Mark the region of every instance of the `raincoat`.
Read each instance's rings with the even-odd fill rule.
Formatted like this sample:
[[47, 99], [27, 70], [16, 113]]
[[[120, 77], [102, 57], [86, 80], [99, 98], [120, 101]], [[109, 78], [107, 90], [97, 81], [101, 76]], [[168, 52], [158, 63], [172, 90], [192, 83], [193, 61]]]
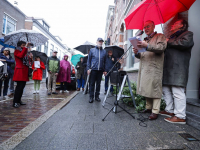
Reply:
[[137, 94], [141, 95], [148, 98], [156, 98], [160, 99], [162, 96], [162, 79], [163, 73], [164, 53], [165, 48], [166, 50], [167, 42], [165, 36], [162, 34], [155, 34], [147, 40], [145, 41], [149, 44], [146, 52], [139, 53], [139, 55], [135, 55], [136, 57], [140, 59], [140, 65], [138, 75], [137, 90]]
[[66, 82], [70, 83], [71, 81], [71, 66], [68, 60], [67, 62], [65, 59], [65, 57], [68, 57], [68, 55], [65, 55], [63, 60], [61, 61], [60, 62], [60, 68], [57, 79], [57, 82]]
[[[41, 64], [40, 68], [36, 68], [38, 69], [34, 71], [33, 70], [33, 75], [32, 79], [35, 80], [42, 80], [43, 72], [43, 71], [45, 68], [45, 66], [43, 62], [41, 60], [40, 62], [40, 66]], [[35, 66], [34, 68], [34, 64], [33, 62], [32, 69], [34, 70]]]

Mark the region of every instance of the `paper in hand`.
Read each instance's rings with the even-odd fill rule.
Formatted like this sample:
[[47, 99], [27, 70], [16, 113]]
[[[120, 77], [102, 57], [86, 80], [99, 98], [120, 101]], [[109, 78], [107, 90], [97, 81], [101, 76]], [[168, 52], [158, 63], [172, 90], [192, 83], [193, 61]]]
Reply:
[[40, 68], [40, 61], [34, 61], [34, 67], [36, 68]]
[[141, 41], [140, 37], [138, 36], [130, 38], [129, 39], [129, 40], [133, 46], [134, 48], [138, 49], [138, 53], [144, 52], [147, 50], [144, 48], [139, 48], [137, 45], [139, 41]]

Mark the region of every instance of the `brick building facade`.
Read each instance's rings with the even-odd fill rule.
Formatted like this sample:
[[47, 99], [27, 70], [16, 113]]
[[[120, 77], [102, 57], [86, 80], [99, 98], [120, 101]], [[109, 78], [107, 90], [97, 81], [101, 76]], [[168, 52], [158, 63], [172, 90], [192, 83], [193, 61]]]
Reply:
[[[10, 32], [22, 29], [26, 28], [25, 27], [25, 17], [26, 17], [24, 13], [16, 7], [11, 4], [11, 3], [6, 0], [0, 0], [0, 37], [4, 36]], [[1, 45], [0, 47], [1, 49]]]
[[[199, 60], [200, 52], [200, 32], [199, 28], [200, 20], [198, 16], [200, 13], [200, 1], [195, 1], [191, 8], [188, 11], [178, 14], [171, 19], [163, 25], [163, 31], [166, 37], [169, 37], [171, 34], [170, 29], [172, 24], [178, 19], [184, 19], [188, 21], [189, 25], [189, 31], [192, 31], [194, 34], [194, 46], [192, 50], [190, 62], [188, 83], [186, 88], [187, 102], [187, 123], [199, 129], [200, 131], [200, 99], [199, 101], [200, 95], [200, 58]], [[133, 7], [142, 0], [115, 0], [114, 12], [111, 31], [108, 30], [105, 34], [111, 37], [110, 40], [110, 45], [117, 45], [124, 48], [124, 52], [130, 47], [130, 43], [128, 40], [129, 37], [133, 37], [138, 30], [126, 30], [124, 22], [124, 19]], [[135, 71], [137, 71], [139, 64], [139, 60], [134, 58], [134, 55], [131, 47], [128, 53], [124, 59], [124, 70], [128, 72], [130, 80], [135, 83], [137, 79], [137, 72], [133, 73]], [[156, 30], [158, 33], [162, 32], [162, 28], [160, 26], [156, 26]], [[142, 39], [145, 35], [144, 33]]]

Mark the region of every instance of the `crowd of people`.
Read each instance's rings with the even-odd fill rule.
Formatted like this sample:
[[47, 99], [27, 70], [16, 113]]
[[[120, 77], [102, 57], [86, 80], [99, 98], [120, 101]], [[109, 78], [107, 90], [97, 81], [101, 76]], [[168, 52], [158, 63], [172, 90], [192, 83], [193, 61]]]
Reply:
[[[171, 31], [172, 35], [168, 38], [163, 34], [155, 32], [155, 25], [153, 21], [149, 20], [144, 23], [144, 30], [147, 36], [143, 41], [139, 41], [137, 47], [146, 49], [146, 51], [140, 53], [137, 48], [132, 48], [136, 58], [140, 59], [140, 66], [138, 74], [137, 89], [137, 94], [146, 97], [146, 109], [141, 113], [151, 113], [148, 120], [153, 120], [157, 119], [159, 114], [161, 115], [168, 116], [164, 120], [170, 123], [185, 124], [186, 122], [186, 98], [185, 89], [188, 81], [189, 63], [191, 55], [191, 51], [194, 44], [193, 39], [193, 33], [188, 30], [188, 22], [184, 20], [177, 20], [171, 27]], [[93, 103], [94, 99], [99, 102], [102, 100], [99, 98], [100, 92], [100, 88], [102, 76], [104, 73], [105, 77], [105, 94], [107, 93], [110, 74], [107, 74], [113, 66], [117, 60], [113, 55], [111, 50], [107, 52], [102, 48], [103, 42], [104, 42], [102, 38], [98, 38], [96, 47], [91, 49], [87, 57], [87, 66], [82, 65], [84, 59], [82, 59], [77, 66], [77, 69], [80, 69], [79, 74], [79, 84], [78, 91], [79, 91], [84, 82], [84, 66], [87, 71], [87, 74], [90, 75], [89, 86], [89, 92], [90, 96], [89, 103]], [[165, 99], [166, 107], [164, 111], [160, 111], [161, 100], [162, 96]], [[113, 93], [113, 87], [111, 86], [110, 92]]]
[[[153, 120], [157, 119], [159, 114], [167, 116], [164, 120], [171, 123], [186, 124], [186, 98], [185, 89], [188, 80], [189, 64], [192, 48], [194, 44], [193, 39], [193, 33], [188, 30], [188, 22], [184, 20], [179, 20], [174, 23], [171, 28], [172, 35], [168, 38], [162, 34], [154, 31], [155, 25], [153, 21], [149, 20], [144, 23], [144, 30], [147, 36], [143, 41], [139, 41], [137, 46], [140, 48], [145, 48], [147, 51], [139, 53], [138, 49], [132, 48], [136, 58], [140, 59], [140, 66], [138, 74], [137, 89], [137, 94], [146, 97], [146, 108], [142, 113], [151, 113], [148, 120]], [[30, 75], [34, 81], [34, 94], [39, 93], [40, 85], [45, 67], [44, 62], [41, 61], [40, 57], [36, 57], [33, 62], [33, 56], [30, 51], [32, 46], [31, 43], [26, 43], [22, 41], [19, 41], [14, 53], [15, 61], [10, 54], [10, 48], [3, 48], [0, 55], [0, 61], [7, 64], [7, 70], [8, 76], [5, 78], [4, 83], [3, 96], [6, 97], [8, 93], [8, 86], [10, 91], [9, 97], [14, 96], [13, 103], [13, 107], [17, 108], [21, 105], [26, 105], [21, 100], [22, 94], [27, 81], [29, 81]], [[76, 66], [77, 71], [76, 76], [78, 84], [77, 91], [84, 90], [84, 86], [87, 94], [89, 91], [89, 103], [93, 103], [95, 99], [98, 102], [102, 101], [99, 97], [102, 77], [103, 73], [105, 77], [105, 94], [107, 93], [110, 76], [109, 70], [111, 69], [118, 59], [113, 56], [113, 51], [107, 51], [102, 48], [103, 42], [104, 42], [102, 38], [98, 38], [95, 47], [87, 51], [89, 56], [81, 57]], [[46, 66], [48, 73], [48, 95], [54, 94], [58, 94], [56, 91], [56, 82], [60, 82], [61, 86], [60, 93], [64, 92], [68, 92], [66, 88], [68, 83], [71, 82], [71, 65], [66, 54], [61, 62], [57, 57], [57, 51], [53, 50], [52, 56], [48, 57]], [[166, 107], [164, 111], [160, 111], [160, 106], [162, 96], [166, 103]], [[85, 86], [86, 80], [89, 75], [89, 86]], [[17, 85], [14, 91], [14, 80], [17, 84]], [[111, 86], [110, 92], [113, 93], [113, 87]], [[0, 80], [0, 88], [2, 87], [2, 80]], [[39, 65], [36, 67], [35, 62], [37, 61]], [[2, 94], [0, 89], [0, 96]], [[15, 63], [15, 69], [13, 66]]]

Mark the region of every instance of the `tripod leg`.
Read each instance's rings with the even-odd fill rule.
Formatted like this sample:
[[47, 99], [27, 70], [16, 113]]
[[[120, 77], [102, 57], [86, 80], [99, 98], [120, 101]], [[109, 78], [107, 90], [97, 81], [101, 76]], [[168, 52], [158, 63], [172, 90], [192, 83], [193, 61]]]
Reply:
[[102, 101], [102, 106], [104, 106], [109, 93], [111, 86], [111, 85], [110, 83], [105, 97], [103, 103]]
[[122, 92], [125, 84], [126, 78], [128, 76], [125, 75], [123, 79], [123, 81], [118, 95], [117, 100], [119, 101], [121, 97]]
[[114, 108], [116, 106], [113, 106], [109, 111], [106, 116], [101, 120], [104, 121], [105, 119], [110, 113]]
[[125, 109], [119, 105], [118, 106], [127, 113], [132, 117], [135, 119], [135, 116], [134, 116]]

